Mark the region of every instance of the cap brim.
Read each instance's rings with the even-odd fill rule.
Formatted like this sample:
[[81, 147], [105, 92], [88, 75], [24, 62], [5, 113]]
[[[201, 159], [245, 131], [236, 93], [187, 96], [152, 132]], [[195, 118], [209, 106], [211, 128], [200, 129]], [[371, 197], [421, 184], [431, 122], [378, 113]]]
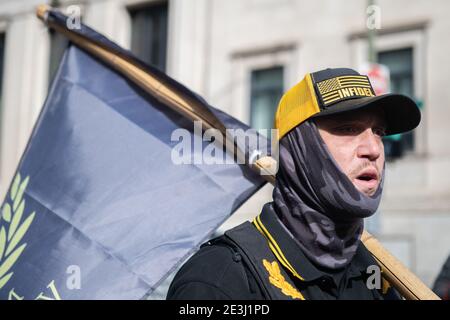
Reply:
[[406, 132], [414, 129], [419, 125], [421, 118], [421, 114], [419, 108], [413, 100], [406, 96], [398, 94], [386, 94], [381, 96], [359, 98], [343, 101], [329, 107], [329, 109], [321, 111], [322, 112], [316, 114], [311, 118], [315, 118], [329, 115], [336, 114], [358, 109], [375, 107], [384, 109], [387, 125], [386, 134], [389, 135]]

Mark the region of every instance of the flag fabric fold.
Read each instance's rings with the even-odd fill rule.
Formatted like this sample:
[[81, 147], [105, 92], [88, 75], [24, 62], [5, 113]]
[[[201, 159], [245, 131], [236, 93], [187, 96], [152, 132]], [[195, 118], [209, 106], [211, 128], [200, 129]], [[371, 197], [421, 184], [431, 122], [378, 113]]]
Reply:
[[[206, 164], [212, 154], [203, 152], [209, 143], [195, 132], [190, 120], [184, 118], [138, 87], [131, 81], [75, 45], [68, 46], [3, 204], [0, 222], [0, 299], [16, 298], [105, 299], [139, 299], [155, 290], [166, 277], [172, 272], [244, 202], [264, 184], [264, 180], [245, 165], [239, 165], [230, 161], [230, 155], [222, 151], [227, 164]], [[139, 61], [129, 53], [93, 30], [83, 25], [79, 33], [101, 43], [105, 48], [136, 61], [202, 104], [230, 127], [246, 130], [247, 126], [230, 116], [209, 106], [203, 99], [163, 73]], [[192, 153], [200, 152], [201, 163], [175, 164], [173, 160], [173, 150], [181, 141], [172, 138], [177, 128], [187, 132], [191, 146], [200, 141], [202, 149], [191, 148]], [[47, 18], [64, 23], [66, 17], [52, 10]]]

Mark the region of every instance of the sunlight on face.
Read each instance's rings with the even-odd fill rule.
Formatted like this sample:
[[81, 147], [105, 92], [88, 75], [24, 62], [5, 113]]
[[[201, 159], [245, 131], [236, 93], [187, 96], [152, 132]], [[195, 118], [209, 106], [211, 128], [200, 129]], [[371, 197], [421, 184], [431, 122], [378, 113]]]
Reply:
[[363, 110], [351, 111], [334, 115], [320, 117], [315, 120], [321, 136], [335, 160], [342, 170], [352, 182], [358, 190], [368, 196], [373, 195], [379, 186], [385, 159], [383, 142], [381, 138], [385, 135], [386, 127], [382, 108], [372, 108]]

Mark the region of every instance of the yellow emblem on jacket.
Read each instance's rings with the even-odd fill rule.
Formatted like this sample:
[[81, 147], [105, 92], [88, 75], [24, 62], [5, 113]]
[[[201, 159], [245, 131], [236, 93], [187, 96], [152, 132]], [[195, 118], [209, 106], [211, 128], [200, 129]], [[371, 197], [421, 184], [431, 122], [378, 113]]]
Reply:
[[269, 274], [269, 280], [271, 284], [280, 289], [282, 293], [295, 299], [299, 299], [304, 300], [303, 295], [287, 281], [281, 273], [280, 267], [276, 261], [270, 262], [263, 258], [263, 264]]

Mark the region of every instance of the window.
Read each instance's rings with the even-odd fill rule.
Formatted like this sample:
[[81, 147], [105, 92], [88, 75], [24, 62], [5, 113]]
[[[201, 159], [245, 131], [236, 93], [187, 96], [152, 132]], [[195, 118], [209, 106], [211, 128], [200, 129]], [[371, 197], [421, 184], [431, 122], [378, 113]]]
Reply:
[[130, 13], [132, 24], [131, 51], [143, 61], [154, 66], [163, 71], [165, 71], [166, 67], [167, 33], [168, 5], [167, 1], [138, 8], [130, 9]]
[[251, 73], [251, 89], [250, 101], [251, 111], [250, 118], [251, 126], [256, 129], [269, 129], [273, 128], [274, 120], [274, 115], [283, 92], [283, 67], [273, 67], [267, 69], [253, 70]]
[[[378, 53], [378, 62], [388, 67], [390, 71], [390, 88], [392, 93], [397, 93], [406, 95], [415, 100], [414, 88], [413, 69], [413, 48], [406, 48], [401, 49], [388, 51], [383, 51]], [[396, 158], [403, 156], [405, 153], [414, 149], [414, 136], [412, 132], [401, 134], [386, 137], [384, 140], [386, 157], [389, 159]]]

